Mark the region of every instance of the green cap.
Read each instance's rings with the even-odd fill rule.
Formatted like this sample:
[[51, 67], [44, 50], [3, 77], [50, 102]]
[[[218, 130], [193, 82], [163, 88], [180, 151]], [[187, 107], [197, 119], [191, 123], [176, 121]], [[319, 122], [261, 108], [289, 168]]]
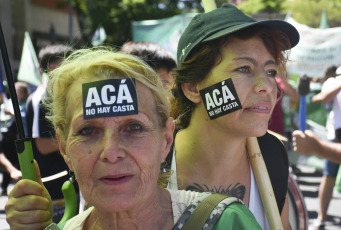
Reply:
[[197, 14], [191, 21], [180, 38], [177, 51], [177, 57], [178, 65], [185, 61], [191, 51], [202, 42], [207, 42], [249, 27], [257, 25], [263, 25], [275, 29], [277, 29], [285, 33], [288, 37], [291, 44], [286, 48], [289, 49], [295, 46], [299, 41], [299, 34], [295, 27], [283, 20], [269, 20], [257, 21], [246, 15], [236, 7], [230, 4], [225, 4], [225, 5], [210, 12]]

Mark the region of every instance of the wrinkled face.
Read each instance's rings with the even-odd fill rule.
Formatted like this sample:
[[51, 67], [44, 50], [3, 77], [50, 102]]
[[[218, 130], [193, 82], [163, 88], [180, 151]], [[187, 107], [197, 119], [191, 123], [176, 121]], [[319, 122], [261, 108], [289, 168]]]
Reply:
[[167, 123], [166, 128], [161, 128], [158, 122], [157, 115], [155, 111], [155, 101], [150, 99], [154, 97], [148, 88], [137, 82], [137, 87], [138, 105], [139, 111], [137, 115], [114, 117], [99, 118], [87, 120], [83, 120], [83, 111], [81, 99], [81, 85], [79, 82], [73, 84], [70, 91], [69, 101], [67, 110], [70, 114], [71, 124], [65, 142], [60, 139], [58, 132], [57, 135], [60, 146], [60, 150], [64, 158], [71, 170], [75, 172], [81, 191], [86, 201], [93, 205], [97, 208], [106, 211], [119, 211], [132, 209], [142, 205], [155, 196], [158, 189], [157, 185], [157, 181], [160, 169], [160, 165], [165, 159], [170, 147], [172, 140], [173, 124], [171, 118]]
[[174, 81], [173, 71], [169, 71], [165, 68], [161, 68], [158, 70], [158, 74], [160, 78], [164, 88], [167, 90], [171, 89], [173, 87]]
[[[242, 106], [242, 109], [220, 117], [210, 121], [210, 123], [218, 128], [222, 128], [235, 135], [250, 136], [259, 136], [264, 134], [268, 127], [268, 121], [276, 102], [276, 97], [277, 91], [275, 79], [278, 69], [278, 65], [265, 47], [263, 43], [259, 38], [254, 37], [247, 40], [241, 40], [233, 37], [230, 42], [222, 49], [222, 60], [212, 70], [209, 74], [202, 82], [198, 83], [198, 88], [202, 89], [229, 78], [231, 78]], [[197, 107], [205, 113], [206, 111], [202, 102]]]

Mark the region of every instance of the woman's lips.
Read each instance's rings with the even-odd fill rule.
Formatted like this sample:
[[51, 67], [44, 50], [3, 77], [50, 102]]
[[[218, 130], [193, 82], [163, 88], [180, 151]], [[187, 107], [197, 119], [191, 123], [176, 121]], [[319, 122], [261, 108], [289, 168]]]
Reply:
[[270, 113], [270, 104], [268, 103], [262, 103], [260, 104], [256, 104], [251, 106], [246, 109], [246, 110], [258, 113]]
[[111, 185], [120, 185], [129, 181], [133, 178], [133, 175], [114, 175], [109, 176], [105, 176], [100, 178], [100, 181], [106, 184]]

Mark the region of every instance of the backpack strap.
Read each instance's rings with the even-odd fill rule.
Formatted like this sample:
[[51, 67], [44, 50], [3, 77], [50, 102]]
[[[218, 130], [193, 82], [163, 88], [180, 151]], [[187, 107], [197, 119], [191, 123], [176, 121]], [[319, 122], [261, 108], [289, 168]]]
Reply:
[[217, 205], [224, 199], [228, 197], [229, 196], [225, 195], [216, 193], [209, 196], [201, 202], [193, 212], [192, 214], [184, 225], [182, 230], [201, 229], [202, 229], [204, 225], [210, 214]]
[[223, 212], [228, 206], [230, 204], [236, 202], [242, 202], [238, 198], [232, 197], [222, 194], [214, 193], [203, 197], [201, 201], [195, 200], [187, 208], [183, 213], [178, 222], [174, 226], [173, 230], [177, 230], [181, 229], [184, 230], [203, 229], [204, 227], [208, 230], [213, 229], [214, 225], [218, 220]]

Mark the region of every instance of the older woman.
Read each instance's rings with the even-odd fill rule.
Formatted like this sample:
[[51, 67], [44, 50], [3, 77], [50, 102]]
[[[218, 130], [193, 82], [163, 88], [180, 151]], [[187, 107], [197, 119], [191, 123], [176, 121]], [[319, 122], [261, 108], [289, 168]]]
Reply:
[[236, 196], [243, 200], [252, 212], [263, 229], [269, 229], [267, 221], [248, 156], [246, 146], [247, 137], [258, 137], [261, 150], [273, 187], [284, 228], [290, 229], [287, 193], [288, 184], [288, 160], [285, 148], [279, 140], [267, 133], [269, 119], [277, 100], [277, 93], [276, 76], [285, 76], [285, 68], [286, 58], [282, 52], [298, 44], [299, 35], [296, 29], [288, 23], [278, 20], [267, 20], [258, 22], [247, 16], [233, 5], [228, 4], [210, 12], [196, 15], [182, 35], [179, 42], [177, 55], [179, 67], [176, 72], [176, 82], [179, 95], [174, 104], [174, 110], [178, 112], [176, 122], [183, 128], [175, 135], [174, 148], [167, 165], [176, 172], [172, 182], [168, 188], [201, 191], [209, 191]]
[[[60, 67], [53, 71], [49, 83], [49, 92], [51, 99], [48, 105], [51, 113], [50, 118], [56, 130], [60, 151], [66, 162], [75, 175], [84, 198], [92, 207], [67, 222], [63, 229], [172, 229], [175, 223], [183, 220], [179, 217], [192, 202], [204, 194], [187, 191], [170, 191], [159, 186], [158, 181], [160, 170], [160, 164], [164, 162], [172, 144], [174, 126], [173, 121], [169, 116], [169, 107], [166, 93], [159, 78], [152, 69], [135, 57], [125, 54], [117, 53], [104, 49], [98, 50], [78, 50], [62, 63]], [[51, 201], [42, 184], [27, 180], [19, 181], [11, 192], [5, 209], [8, 222], [12, 229], [42, 229], [51, 223]], [[228, 222], [230, 228], [249, 229], [251, 225], [255, 230], [260, 228], [253, 216], [242, 203], [234, 203], [223, 214], [235, 219]]]

